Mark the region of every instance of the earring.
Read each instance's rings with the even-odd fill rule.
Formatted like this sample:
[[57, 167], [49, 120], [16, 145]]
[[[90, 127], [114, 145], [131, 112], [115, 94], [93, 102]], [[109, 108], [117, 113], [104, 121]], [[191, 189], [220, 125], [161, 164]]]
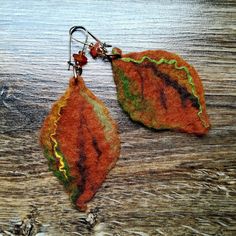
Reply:
[[114, 79], [117, 89], [117, 94], [119, 102], [124, 111], [129, 115], [132, 120], [139, 122], [150, 128], [159, 129], [171, 129], [183, 132], [192, 133], [198, 135], [203, 135], [207, 133], [210, 127], [210, 124], [206, 109], [203, 86], [199, 76], [196, 70], [178, 55], [166, 51], [158, 50], [149, 50], [142, 52], [138, 52], [123, 54], [121, 50], [117, 48], [113, 48], [112, 53], [108, 55], [107, 47], [111, 46], [103, 43], [90, 33], [84, 27], [76, 26], [72, 29], [77, 30], [86, 31], [95, 40], [95, 44], [90, 44], [90, 53], [94, 59], [99, 57], [111, 62]]
[[85, 49], [88, 36], [86, 36], [86, 41], [84, 45], [83, 50], [78, 53], [73, 54], [73, 58], [74, 62], [71, 62], [72, 35], [74, 31], [70, 30], [70, 37], [69, 58], [68, 65], [73, 67], [74, 76], [70, 79], [69, 86], [62, 97], [53, 105], [49, 114], [46, 118], [41, 129], [40, 140], [45, 156], [48, 160], [50, 169], [59, 180], [63, 183], [66, 190], [69, 194], [71, 200], [79, 210], [86, 211], [86, 204], [95, 194], [104, 181], [109, 171], [115, 164], [119, 156], [120, 150], [120, 141], [116, 123], [111, 117], [108, 110], [102, 101], [97, 98], [85, 85], [82, 76], [82, 67], [87, 63], [87, 59], [85, 55]]

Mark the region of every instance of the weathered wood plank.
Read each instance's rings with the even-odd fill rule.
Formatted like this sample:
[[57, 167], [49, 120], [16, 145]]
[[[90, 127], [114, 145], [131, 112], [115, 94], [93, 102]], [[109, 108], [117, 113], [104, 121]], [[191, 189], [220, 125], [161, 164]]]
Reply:
[[[24, 225], [35, 225], [34, 235], [38, 232], [47, 231], [46, 235], [143, 235], [236, 235], [236, 229], [236, 66], [236, 36], [235, 32], [236, 12], [236, 4], [234, 0], [222, 1], [142, 1], [104, 1], [30, 1], [17, 0], [17, 1], [0, 1], [0, 150], [0, 229], [9, 231], [9, 221], [17, 217], [20, 221], [24, 219]], [[109, 63], [90, 60], [83, 73], [86, 83], [91, 90], [106, 103], [119, 125], [122, 143], [121, 156], [116, 166], [111, 172], [106, 182], [88, 206], [94, 212], [89, 215], [73, 209], [63, 188], [48, 170], [47, 163], [38, 144], [38, 135], [41, 124], [51, 105], [65, 90], [71, 72], [66, 71], [66, 65], [68, 49], [68, 29], [73, 25], [83, 25], [103, 40], [128, 52], [159, 48], [179, 53], [197, 68], [204, 84], [208, 110], [211, 120], [212, 128], [206, 137], [200, 138], [186, 134], [163, 131], [159, 132], [147, 129], [131, 121], [122, 111], [117, 102], [115, 88]], [[93, 215], [97, 219], [93, 225], [89, 217]], [[32, 222], [26, 220], [27, 214]]]

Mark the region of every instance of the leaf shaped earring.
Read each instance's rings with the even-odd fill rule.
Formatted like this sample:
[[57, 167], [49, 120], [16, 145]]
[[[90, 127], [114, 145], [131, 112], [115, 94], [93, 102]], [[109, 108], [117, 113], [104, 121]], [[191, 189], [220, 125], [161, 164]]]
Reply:
[[184, 132], [191, 133], [198, 135], [203, 135], [207, 133], [210, 127], [209, 119], [206, 110], [203, 87], [199, 76], [196, 70], [179, 56], [173, 53], [160, 50], [150, 50], [142, 52], [138, 52], [123, 54], [121, 50], [117, 48], [113, 48], [112, 53], [108, 54], [107, 49], [110, 45], [103, 43], [90, 33], [84, 27], [78, 26], [73, 29], [85, 31], [95, 40], [95, 44], [90, 44], [90, 53], [93, 58], [101, 57], [106, 60], [110, 61], [112, 65], [113, 74], [117, 89], [118, 99], [121, 106], [129, 115], [132, 120], [139, 122], [150, 128], [161, 129], [172, 129]]
[[49, 167], [57, 178], [63, 183], [66, 190], [68, 192], [73, 203], [82, 211], [86, 210], [86, 204], [95, 194], [104, 181], [109, 171], [115, 164], [119, 156], [120, 150], [120, 141], [116, 123], [111, 117], [108, 110], [105, 106], [85, 85], [81, 76], [82, 70], [82, 66], [87, 63], [87, 59], [84, 54], [85, 47], [80, 52], [73, 55], [74, 63], [71, 62], [71, 44], [73, 31], [70, 31], [70, 56], [69, 65], [73, 67], [74, 77], [70, 79], [69, 87], [64, 94], [53, 106], [49, 114], [46, 118], [41, 129], [40, 140], [45, 156], [49, 162]]
[[115, 82], [117, 86], [118, 99], [123, 109], [130, 115], [131, 119], [142, 123], [148, 127], [158, 129], [173, 129], [195, 134], [200, 135], [206, 134], [210, 126], [208, 116], [206, 112], [206, 108], [202, 83], [196, 70], [180, 57], [172, 53], [159, 50], [154, 51], [150, 50], [142, 52], [123, 55], [120, 49], [114, 48], [113, 53], [121, 57], [112, 60], [112, 68]]

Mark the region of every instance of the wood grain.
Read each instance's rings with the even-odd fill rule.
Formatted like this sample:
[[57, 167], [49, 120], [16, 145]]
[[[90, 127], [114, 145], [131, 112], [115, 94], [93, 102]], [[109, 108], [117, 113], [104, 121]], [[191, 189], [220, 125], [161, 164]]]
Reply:
[[[165, 1], [145, 0], [129, 1], [97, 1], [30, 1], [16, 0], [18, 1], [0, 1], [0, 157], [0, 236], [14, 231], [13, 235], [94, 235], [132, 236], [165, 235], [236, 235], [236, 81], [236, 4], [234, 0], [218, 1]], [[212, 125], [212, 128], [207, 136], [200, 138], [186, 134], [163, 131], [159, 132], [147, 129], [131, 121], [122, 111], [117, 102], [110, 64], [97, 60], [90, 60], [83, 73], [87, 86], [100, 98], [105, 102], [119, 126], [122, 143], [121, 156], [116, 166], [110, 173], [104, 185], [89, 204], [91, 212], [84, 215], [73, 209], [63, 188], [48, 168], [38, 143], [38, 136], [41, 125], [52, 104], [66, 89], [71, 72], [66, 71], [66, 65], [68, 50], [68, 29], [74, 25], [83, 25], [104, 41], [120, 48], [125, 52], [139, 51], [158, 48], [178, 53], [195, 66], [201, 76], [206, 92], [206, 102]]]

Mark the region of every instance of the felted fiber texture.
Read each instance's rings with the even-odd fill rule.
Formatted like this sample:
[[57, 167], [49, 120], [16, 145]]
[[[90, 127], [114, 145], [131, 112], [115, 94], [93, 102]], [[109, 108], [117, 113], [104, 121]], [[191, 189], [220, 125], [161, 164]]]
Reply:
[[158, 129], [172, 129], [184, 132], [191, 133], [198, 135], [202, 135], [207, 133], [210, 127], [209, 119], [206, 110], [203, 87], [198, 74], [195, 69], [180, 57], [172, 53], [160, 50], [150, 50], [142, 52], [136, 52], [123, 55], [120, 49], [114, 47], [113, 52], [114, 56], [120, 54], [120, 58], [116, 58], [112, 60], [112, 67], [114, 79], [117, 88], [118, 100], [124, 110], [130, 115], [131, 119], [142, 123], [148, 127]]
[[50, 113], [45, 120], [41, 130], [40, 140], [44, 151], [45, 156], [49, 162], [49, 167], [64, 185], [67, 192], [68, 192], [73, 203], [82, 211], [86, 211], [86, 204], [95, 194], [104, 181], [109, 171], [115, 164], [119, 156], [120, 150], [120, 141], [117, 126], [111, 117], [108, 110], [105, 106], [85, 85], [82, 78], [71, 78], [69, 86], [65, 93], [53, 106]]

